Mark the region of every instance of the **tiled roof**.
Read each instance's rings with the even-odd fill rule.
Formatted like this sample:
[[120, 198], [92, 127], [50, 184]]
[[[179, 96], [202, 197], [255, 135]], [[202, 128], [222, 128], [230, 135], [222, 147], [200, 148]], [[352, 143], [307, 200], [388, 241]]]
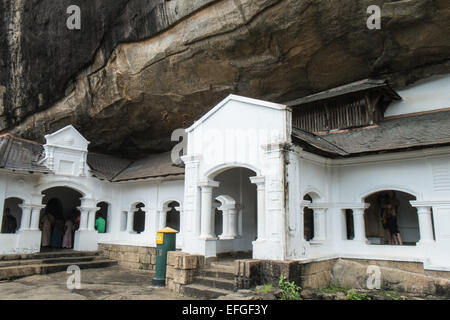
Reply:
[[[141, 160], [132, 160], [120, 158], [114, 156], [89, 152], [87, 156], [87, 162], [93, 175], [100, 179], [104, 179], [115, 182], [151, 178], [168, 177], [170, 176], [180, 178], [184, 175], [184, 169], [173, 165], [170, 156], [170, 152], [160, 154], [152, 155]], [[0, 137], [0, 169], [19, 171], [47, 173], [51, 171], [43, 165], [38, 164], [38, 161], [42, 159], [44, 155], [44, 149], [41, 144], [18, 138], [7, 134]]]
[[293, 136], [295, 142], [309, 149], [311, 152], [320, 153], [332, 157], [346, 157], [364, 154], [415, 148], [423, 148], [438, 145], [450, 144], [450, 111], [438, 111], [438, 112], [387, 119], [383, 120], [377, 125], [354, 129], [332, 132], [322, 135], [317, 135], [305, 132], [297, 129], [293, 129]]
[[161, 177], [176, 176], [180, 176], [184, 175], [184, 169], [173, 165], [170, 152], [165, 152], [167, 153], [156, 154], [134, 162], [112, 179], [115, 182], [131, 180], [151, 178]]
[[0, 136], [0, 169], [19, 171], [40, 172], [45, 173], [49, 172], [48, 168], [37, 163], [43, 157], [43, 149], [42, 145], [28, 140], [20, 139], [8, 134]]
[[132, 160], [125, 159], [103, 154], [88, 152], [87, 157], [87, 162], [91, 170], [92, 174], [100, 179], [112, 180], [115, 176], [129, 166], [132, 162]]
[[386, 80], [365, 79], [359, 81], [348, 84], [328, 90], [304, 97], [291, 101], [284, 103], [290, 107], [294, 107], [302, 105], [313, 102], [325, 100], [330, 99], [368, 90], [372, 90], [379, 89], [385, 92], [394, 99], [398, 100], [402, 98], [393, 90], [389, 86]]

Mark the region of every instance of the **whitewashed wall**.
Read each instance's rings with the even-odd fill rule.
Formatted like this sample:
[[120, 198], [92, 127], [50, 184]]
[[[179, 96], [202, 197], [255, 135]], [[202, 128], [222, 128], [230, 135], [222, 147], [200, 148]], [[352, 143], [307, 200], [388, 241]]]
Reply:
[[442, 76], [435, 76], [418, 82], [406, 88], [397, 91], [402, 98], [402, 100], [391, 104], [387, 109], [385, 113], [385, 117], [404, 114], [427, 111], [446, 108], [450, 108], [450, 75], [446, 75]]

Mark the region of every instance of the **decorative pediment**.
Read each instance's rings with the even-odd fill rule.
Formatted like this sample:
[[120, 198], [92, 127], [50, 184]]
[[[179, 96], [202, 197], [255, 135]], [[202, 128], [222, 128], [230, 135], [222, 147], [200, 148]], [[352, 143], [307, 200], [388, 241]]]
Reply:
[[89, 143], [71, 124], [51, 134], [45, 136], [46, 142], [44, 146], [46, 156], [42, 162], [52, 171], [60, 175], [79, 176], [86, 176], [86, 163], [87, 151]]
[[77, 150], [82, 151], [87, 151], [89, 143], [71, 124], [51, 134], [45, 135], [46, 143], [47, 146], [59, 147], [64, 148]]

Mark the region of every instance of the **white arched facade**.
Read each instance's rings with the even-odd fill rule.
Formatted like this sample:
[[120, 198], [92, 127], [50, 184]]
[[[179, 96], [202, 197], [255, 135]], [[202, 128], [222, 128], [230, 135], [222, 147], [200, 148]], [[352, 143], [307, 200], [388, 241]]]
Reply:
[[[177, 237], [177, 247], [185, 252], [210, 257], [227, 252], [250, 251], [254, 259], [289, 260], [316, 260], [340, 257], [424, 262], [427, 269], [450, 269], [450, 174], [450, 147], [441, 146], [435, 148], [334, 159], [311, 153], [291, 142], [291, 110], [288, 106], [231, 95], [187, 129], [187, 149], [182, 159], [185, 166], [185, 177], [158, 178], [116, 182], [101, 180], [92, 175], [86, 160], [88, 142], [70, 125], [47, 137], [46, 156], [40, 163], [50, 169], [50, 174], [19, 172], [0, 172], [0, 200], [13, 196], [23, 199], [22, 209], [27, 223], [16, 235], [0, 235], [0, 253], [39, 252], [40, 236], [36, 218], [42, 207], [42, 191], [54, 187], [72, 188], [82, 194], [80, 209], [83, 221], [76, 240], [78, 250], [97, 250], [98, 243], [154, 247], [156, 232], [167, 224], [166, 216], [169, 202], [177, 202], [180, 219], [180, 231]], [[370, 205], [365, 201], [369, 195], [386, 190], [395, 190], [414, 196], [409, 205], [416, 209], [420, 238], [416, 245], [402, 246], [371, 245], [365, 233], [365, 212]], [[108, 201], [110, 208], [110, 232], [100, 235], [94, 230], [91, 217], [98, 210], [96, 204], [100, 201]], [[130, 229], [131, 219], [138, 203], [144, 203], [145, 228], [139, 235]], [[305, 207], [314, 211], [314, 237], [308, 241], [304, 238], [303, 211]], [[218, 208], [222, 216], [221, 234], [214, 233], [214, 199], [219, 202]], [[346, 217], [351, 210], [354, 237], [348, 238]], [[303, 199], [306, 194], [311, 196], [312, 202]], [[0, 209], [4, 209], [4, 201], [0, 201]]]

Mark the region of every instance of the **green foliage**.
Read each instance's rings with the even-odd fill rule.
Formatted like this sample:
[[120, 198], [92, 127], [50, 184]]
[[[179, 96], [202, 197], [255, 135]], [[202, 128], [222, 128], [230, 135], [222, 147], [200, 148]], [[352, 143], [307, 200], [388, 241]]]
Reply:
[[283, 274], [282, 276], [281, 274], [279, 282], [279, 286], [282, 291], [281, 296], [281, 300], [301, 300], [301, 298], [300, 294], [301, 288], [298, 286], [292, 281], [287, 281]]
[[357, 293], [353, 288], [351, 291], [350, 289], [347, 293], [346, 299], [349, 300], [371, 300], [371, 298], [365, 293]]
[[258, 289], [257, 288], [256, 293], [260, 294], [263, 293], [269, 293], [273, 291], [273, 287], [272, 284], [265, 284], [262, 289]]

